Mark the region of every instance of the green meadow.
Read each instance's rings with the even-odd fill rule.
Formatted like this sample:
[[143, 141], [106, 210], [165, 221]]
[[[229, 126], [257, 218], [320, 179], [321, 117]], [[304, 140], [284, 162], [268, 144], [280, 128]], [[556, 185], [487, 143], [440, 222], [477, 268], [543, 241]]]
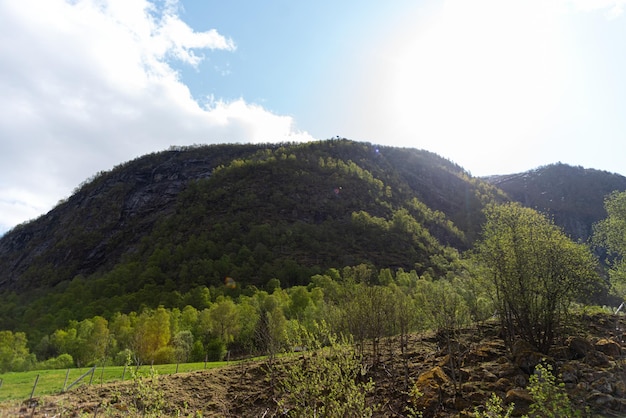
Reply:
[[36, 370], [24, 372], [11, 372], [0, 374], [1, 383], [0, 390], [0, 402], [12, 400], [26, 400], [32, 396], [36, 397], [61, 393], [64, 387], [68, 387], [83, 375], [87, 374], [69, 390], [88, 384], [97, 385], [105, 383], [132, 379], [131, 367], [139, 376], [148, 376], [152, 367], [158, 375], [164, 375], [189, 372], [224, 366], [235, 362], [199, 362], [195, 363], [153, 365], [144, 365], [137, 368], [133, 366], [112, 366], [98, 367], [90, 374], [91, 368], [76, 368], [60, 370]]

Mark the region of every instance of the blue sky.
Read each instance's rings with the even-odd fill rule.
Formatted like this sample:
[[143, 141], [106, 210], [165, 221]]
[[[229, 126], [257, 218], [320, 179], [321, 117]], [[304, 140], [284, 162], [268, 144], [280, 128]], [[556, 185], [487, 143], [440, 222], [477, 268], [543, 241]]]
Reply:
[[301, 141], [339, 136], [381, 144], [428, 149], [454, 161], [476, 176], [518, 172], [557, 162], [626, 174], [626, 80], [626, 0], [471, 0], [319, 1], [109, 0], [0, 0], [0, 232], [47, 212], [86, 178], [130, 159], [174, 145], [231, 142]]

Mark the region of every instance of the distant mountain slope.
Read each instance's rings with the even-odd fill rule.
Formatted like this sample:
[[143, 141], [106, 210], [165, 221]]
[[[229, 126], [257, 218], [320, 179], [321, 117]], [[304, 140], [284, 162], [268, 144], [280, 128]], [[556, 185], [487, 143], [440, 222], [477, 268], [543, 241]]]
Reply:
[[591, 235], [593, 224], [607, 216], [604, 207], [604, 197], [615, 190], [626, 191], [626, 177], [617, 174], [558, 163], [542, 167], [527, 172], [515, 174], [491, 176], [484, 179], [504, 191], [511, 199], [550, 215], [554, 218], [555, 223], [563, 228], [573, 239], [587, 241]]
[[483, 204], [505, 198], [495, 187], [471, 177], [458, 166], [430, 152], [372, 145], [345, 140], [331, 140], [301, 144], [221, 145], [178, 148], [141, 157], [99, 174], [79, 187], [73, 195], [44, 216], [13, 229], [0, 239], [0, 291], [16, 306], [0, 315], [16, 317], [21, 307], [14, 295], [30, 295], [29, 303], [40, 303], [29, 312], [36, 318], [42, 310], [54, 315], [76, 301], [72, 297], [45, 299], [50, 294], [81, 293], [83, 317], [108, 311], [137, 309], [142, 305], [177, 305], [181, 296], [200, 286], [223, 286], [225, 277], [232, 278], [240, 290], [250, 285], [260, 286], [277, 277], [284, 286], [307, 283], [311, 275], [329, 269], [365, 263], [377, 268], [415, 269], [420, 273], [443, 274], [450, 259], [448, 248], [468, 249], [480, 230]]

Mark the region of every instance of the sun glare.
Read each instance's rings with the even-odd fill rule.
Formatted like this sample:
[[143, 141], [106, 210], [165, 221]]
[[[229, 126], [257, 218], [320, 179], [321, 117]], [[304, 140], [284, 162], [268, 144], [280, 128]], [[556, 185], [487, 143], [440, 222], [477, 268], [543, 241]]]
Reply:
[[427, 25], [416, 25], [411, 33], [398, 42], [388, 69], [389, 86], [388, 110], [396, 121], [396, 136], [414, 142], [414, 146], [431, 150], [450, 157], [460, 163], [476, 166], [475, 161], [496, 148], [507, 147], [519, 159], [519, 153], [533, 136], [532, 132], [547, 121], [560, 98], [563, 86], [563, 67], [558, 45], [559, 29], [550, 14], [541, 13], [524, 2], [489, 0], [465, 1], [448, 1], [429, 19]]

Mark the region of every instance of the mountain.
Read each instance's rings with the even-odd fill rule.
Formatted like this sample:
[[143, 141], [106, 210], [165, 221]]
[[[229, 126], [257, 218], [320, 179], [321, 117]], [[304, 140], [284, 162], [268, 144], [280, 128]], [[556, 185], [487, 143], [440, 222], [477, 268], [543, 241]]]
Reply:
[[278, 283], [282, 286], [306, 285], [314, 274], [367, 264], [374, 271], [400, 268], [438, 277], [454, 269], [457, 252], [470, 248], [480, 232], [483, 219], [481, 211], [487, 203], [514, 200], [547, 213], [573, 238], [587, 241], [594, 223], [606, 216], [602, 203], [605, 195], [615, 190], [626, 190], [626, 178], [615, 174], [558, 164], [514, 175], [473, 178], [459, 166], [429, 151], [381, 146], [341, 139], [306, 143], [223, 145], [179, 147], [137, 158], [87, 180], [68, 198], [42, 217], [16, 227], [0, 238], [0, 329], [20, 329], [29, 324], [45, 331], [65, 326], [67, 321], [164, 305], [168, 307], [201, 306], [206, 293], [236, 295]]
[[511, 199], [550, 215], [556, 224], [560, 226], [573, 239], [587, 242], [592, 234], [593, 224], [606, 217], [606, 212], [604, 208], [604, 198], [613, 191], [626, 191], [626, 177], [613, 173], [558, 163], [545, 166], [526, 172], [508, 175], [498, 175], [487, 177], [484, 180], [504, 191]]
[[143, 306], [185, 306], [205, 287], [235, 295], [250, 286], [263, 287], [274, 278], [284, 287], [307, 283], [311, 276], [329, 269], [366, 264], [378, 269], [385, 268], [415, 270], [420, 274], [444, 275], [455, 258], [455, 251], [468, 249], [479, 233], [482, 220], [481, 210], [486, 203], [505, 200], [504, 194], [490, 184], [468, 175], [462, 168], [428, 151], [387, 147], [340, 139], [300, 144], [218, 145], [175, 148], [139, 158], [98, 174], [78, 187], [74, 194], [44, 216], [10, 230], [0, 240], [0, 329], [11, 329], [30, 321], [61, 327], [68, 320], [135, 310]]

